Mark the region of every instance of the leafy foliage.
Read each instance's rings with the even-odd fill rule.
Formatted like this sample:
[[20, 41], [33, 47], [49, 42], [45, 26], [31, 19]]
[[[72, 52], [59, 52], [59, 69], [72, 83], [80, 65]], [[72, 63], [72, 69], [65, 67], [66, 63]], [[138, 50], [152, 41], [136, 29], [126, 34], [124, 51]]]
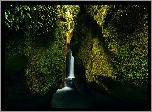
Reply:
[[13, 34], [14, 35], [13, 31], [14, 32], [17, 31], [22, 33], [26, 31], [29, 31], [34, 33], [34, 35], [43, 35], [47, 36], [51, 34], [54, 31], [50, 30], [57, 24], [55, 22], [57, 21], [56, 6], [46, 5], [9, 5], [5, 7], [5, 26], [7, 33], [6, 31], [6, 36], [9, 37]]

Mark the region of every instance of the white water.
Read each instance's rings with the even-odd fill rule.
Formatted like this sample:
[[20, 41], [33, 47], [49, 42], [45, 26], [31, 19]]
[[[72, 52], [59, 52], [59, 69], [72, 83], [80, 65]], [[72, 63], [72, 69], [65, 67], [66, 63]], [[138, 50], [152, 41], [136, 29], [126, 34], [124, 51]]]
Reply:
[[63, 89], [58, 89], [56, 93], [64, 92], [65, 91], [69, 91], [74, 90], [72, 88], [65, 86], [67, 87], [61, 88]]
[[71, 58], [70, 63], [70, 67], [69, 65], [70, 69], [70, 73], [68, 77], [69, 78], [75, 78], [74, 73], [74, 57], [72, 55], [72, 51], [70, 51], [70, 56]]

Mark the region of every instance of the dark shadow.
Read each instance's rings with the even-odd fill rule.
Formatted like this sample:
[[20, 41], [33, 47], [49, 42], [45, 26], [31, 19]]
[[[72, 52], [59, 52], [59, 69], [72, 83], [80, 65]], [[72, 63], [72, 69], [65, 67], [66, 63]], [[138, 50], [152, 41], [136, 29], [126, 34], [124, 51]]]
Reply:
[[[105, 52], [108, 57], [109, 55], [109, 51], [107, 43], [106, 44], [105, 39], [102, 34], [102, 30], [101, 28], [93, 18], [86, 12], [85, 7], [81, 8], [84, 10], [81, 11], [80, 9], [80, 12], [77, 17], [75, 27], [73, 32], [73, 36], [71, 40], [71, 48], [73, 52], [74, 57], [79, 51], [80, 47], [82, 43], [82, 42], [86, 42], [84, 41], [87, 37], [87, 33], [91, 33], [92, 40], [95, 37], [99, 39], [100, 43], [99, 41], [99, 46], [100, 44], [103, 48], [104, 50], [104, 54]], [[93, 43], [92, 46], [93, 48]], [[90, 50], [92, 50], [91, 48]]]
[[[131, 101], [127, 101], [119, 99], [107, 93], [104, 88], [95, 83], [94, 84], [93, 82], [89, 84], [91, 88], [90, 88], [94, 95], [98, 97], [98, 101], [94, 103], [95, 108], [102, 108], [100, 107], [105, 108], [110, 108], [125, 109], [138, 109], [136, 110], [141, 109], [146, 109], [150, 108], [148, 106], [148, 104], [144, 104], [136, 102]], [[110, 100], [112, 101], [108, 101], [107, 98]], [[115, 82], [113, 83], [117, 83], [119, 82]]]
[[88, 91], [88, 86], [86, 81], [85, 72], [85, 67], [84, 67], [82, 62], [80, 59], [80, 63], [77, 63], [76, 60], [74, 64], [75, 68], [74, 70], [75, 78], [75, 85], [77, 88], [77, 90], [79, 90], [84, 93], [87, 93]]
[[[82, 47], [83, 41], [84, 43], [87, 37], [87, 34], [90, 33], [91, 35], [92, 41], [94, 37], [99, 39], [99, 45], [103, 46], [104, 52], [108, 57], [109, 58], [108, 61], [110, 60], [109, 54], [109, 50], [107, 45], [105, 41], [105, 39], [102, 34], [102, 30], [94, 19], [88, 14], [87, 13], [85, 9], [86, 8], [82, 6], [81, 8], [80, 6], [80, 11], [76, 19], [76, 22], [75, 27], [73, 32], [73, 36], [71, 40], [70, 46], [73, 52], [72, 53], [75, 58], [77, 57], [77, 54], [79, 54], [80, 47]], [[82, 58], [78, 58], [76, 59], [75, 60], [75, 64], [74, 62], [75, 71], [74, 69], [75, 74], [75, 78], [78, 85], [81, 84], [86, 88], [87, 88], [87, 84], [85, 74], [85, 68], [81, 59]], [[91, 42], [93, 48], [93, 44], [91, 40]], [[91, 47], [90, 52], [92, 49]]]
[[19, 109], [22, 108], [20, 109], [27, 108], [36, 108], [34, 109], [39, 108], [50, 108], [51, 107], [50, 103], [51, 103], [53, 93], [51, 92], [47, 92], [46, 94], [40, 95], [36, 95], [29, 99], [27, 99], [16, 101], [18, 100], [5, 101], [5, 108], [11, 108], [9, 109], [13, 108], [17, 108]]

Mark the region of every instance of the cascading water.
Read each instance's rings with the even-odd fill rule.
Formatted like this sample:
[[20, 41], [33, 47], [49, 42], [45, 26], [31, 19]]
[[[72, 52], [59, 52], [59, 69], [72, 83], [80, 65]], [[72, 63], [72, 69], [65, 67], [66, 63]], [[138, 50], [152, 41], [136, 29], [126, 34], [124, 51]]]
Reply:
[[68, 79], [66, 78], [70, 79], [75, 78], [74, 73], [74, 57], [72, 55], [72, 51], [71, 50], [67, 53], [66, 58], [66, 75], [65, 79]]
[[69, 76], [66, 78], [75, 78], [74, 75], [74, 57], [72, 55], [72, 51], [70, 51], [70, 61], [69, 72]]

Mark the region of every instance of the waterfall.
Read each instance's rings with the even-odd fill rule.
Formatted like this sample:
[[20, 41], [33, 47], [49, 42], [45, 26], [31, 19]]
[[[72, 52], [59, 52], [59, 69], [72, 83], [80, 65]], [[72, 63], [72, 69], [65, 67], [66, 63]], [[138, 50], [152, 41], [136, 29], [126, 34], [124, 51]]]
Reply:
[[72, 55], [72, 51], [70, 51], [70, 63], [69, 70], [69, 74], [68, 78], [75, 78], [74, 75], [74, 57]]

